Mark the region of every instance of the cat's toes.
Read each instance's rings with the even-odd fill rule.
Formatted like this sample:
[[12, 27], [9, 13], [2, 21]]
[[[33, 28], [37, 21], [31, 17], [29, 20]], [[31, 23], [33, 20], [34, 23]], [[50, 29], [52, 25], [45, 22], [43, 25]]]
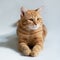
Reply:
[[30, 56], [34, 57], [38, 55], [38, 53], [34, 51], [32, 51], [30, 55]]
[[22, 53], [26, 56], [29, 56], [31, 52], [31, 50], [27, 50]]

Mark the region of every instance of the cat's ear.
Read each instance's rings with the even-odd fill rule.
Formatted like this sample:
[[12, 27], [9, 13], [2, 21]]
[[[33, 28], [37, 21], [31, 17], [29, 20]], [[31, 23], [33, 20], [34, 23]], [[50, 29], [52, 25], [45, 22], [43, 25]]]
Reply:
[[39, 11], [40, 9], [41, 8], [37, 8], [36, 10], [35, 8], [35, 11]]
[[23, 7], [21, 7], [21, 16], [24, 16], [26, 11], [27, 11], [27, 9]]
[[44, 6], [40, 6], [42, 7], [35, 9], [35, 11], [42, 12], [44, 8]]

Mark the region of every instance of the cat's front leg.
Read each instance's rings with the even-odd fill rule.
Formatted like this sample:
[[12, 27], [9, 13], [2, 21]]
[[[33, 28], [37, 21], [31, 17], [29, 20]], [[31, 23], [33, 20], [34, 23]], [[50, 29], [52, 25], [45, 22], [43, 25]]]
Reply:
[[31, 51], [27, 44], [22, 42], [23, 43], [19, 43], [19, 49], [23, 54], [28, 56], [29, 54], [30, 56]]
[[40, 44], [36, 44], [33, 48], [30, 55], [34, 57], [35, 56], [37, 56], [42, 49], [43, 47], [43, 43], [41, 42]]

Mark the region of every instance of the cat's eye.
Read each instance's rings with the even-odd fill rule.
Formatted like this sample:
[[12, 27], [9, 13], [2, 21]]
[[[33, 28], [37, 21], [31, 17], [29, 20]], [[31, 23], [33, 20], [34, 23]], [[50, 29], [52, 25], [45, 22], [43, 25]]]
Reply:
[[40, 18], [37, 18], [37, 20], [40, 20]]
[[31, 19], [28, 19], [32, 21], [33, 21], [32, 17]]

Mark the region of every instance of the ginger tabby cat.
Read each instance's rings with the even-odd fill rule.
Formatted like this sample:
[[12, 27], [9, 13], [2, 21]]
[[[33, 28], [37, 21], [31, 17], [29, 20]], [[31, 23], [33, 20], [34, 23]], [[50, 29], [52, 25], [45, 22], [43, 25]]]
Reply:
[[45, 25], [44, 26], [43, 21], [39, 11], [39, 9], [33, 10], [26, 10], [26, 9], [22, 7], [21, 10], [21, 18], [18, 22], [17, 25], [17, 29], [18, 43], [18, 48], [22, 53], [23, 54], [29, 56], [37, 56], [42, 49], [43, 48], [44, 40], [46, 36], [47, 32]]

